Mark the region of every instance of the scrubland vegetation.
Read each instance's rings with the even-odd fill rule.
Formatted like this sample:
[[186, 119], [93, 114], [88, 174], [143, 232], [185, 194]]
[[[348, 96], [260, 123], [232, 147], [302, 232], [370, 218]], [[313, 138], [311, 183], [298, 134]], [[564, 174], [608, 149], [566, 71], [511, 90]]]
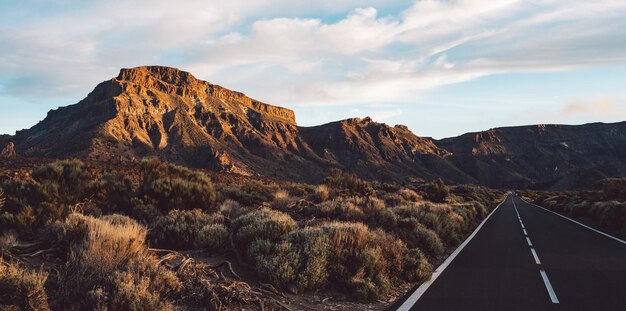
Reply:
[[567, 216], [584, 222], [610, 233], [626, 238], [626, 179], [605, 179], [599, 181], [586, 190], [579, 191], [551, 192], [523, 191], [522, 194], [526, 199], [536, 204]]
[[[471, 186], [447, 186], [440, 180], [429, 183], [405, 185], [369, 182], [335, 169], [321, 185], [271, 182], [242, 178], [234, 182], [213, 182], [206, 173], [152, 160], [142, 162], [138, 181], [121, 172], [94, 174], [79, 160], [63, 160], [34, 169], [30, 178], [4, 180], [0, 185], [0, 249], [4, 257], [0, 264], [0, 307], [5, 308], [39, 310], [55, 309], [134, 310], [211, 309], [288, 309], [281, 293], [342, 292], [349, 300], [364, 301], [386, 300], [399, 286], [426, 281], [434, 268], [489, 212], [503, 196], [502, 192]], [[230, 263], [254, 276], [243, 281]], [[219, 258], [223, 263], [213, 266], [207, 258]]]

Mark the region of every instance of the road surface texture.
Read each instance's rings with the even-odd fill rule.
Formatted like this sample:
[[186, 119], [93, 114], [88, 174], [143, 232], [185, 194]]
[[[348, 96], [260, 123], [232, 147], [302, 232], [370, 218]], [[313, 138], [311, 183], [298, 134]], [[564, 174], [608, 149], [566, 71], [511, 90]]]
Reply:
[[401, 305], [399, 310], [484, 310], [626, 310], [626, 243], [601, 234], [563, 217], [523, 201], [515, 195], [510, 195], [493, 213], [467, 244], [440, 274], [430, 286], [422, 286], [422, 295], [415, 294]]

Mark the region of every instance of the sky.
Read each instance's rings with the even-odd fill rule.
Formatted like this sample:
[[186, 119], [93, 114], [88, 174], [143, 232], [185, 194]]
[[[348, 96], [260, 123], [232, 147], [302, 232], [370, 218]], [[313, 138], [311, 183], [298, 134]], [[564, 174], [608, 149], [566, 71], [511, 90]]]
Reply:
[[44, 118], [50, 109], [73, 104], [85, 97], [98, 83], [116, 76], [120, 68], [148, 65], [162, 65], [180, 68], [203, 80], [242, 92], [260, 101], [293, 109], [299, 125], [311, 126], [347, 118], [369, 116], [380, 122], [407, 125], [416, 135], [440, 138], [502, 126], [552, 123], [579, 124], [591, 122], [613, 122], [626, 120], [626, 0], [475, 0], [419, 1], [397, 0], [376, 1], [340, 0], [199, 0], [175, 1], [153, 0], [0, 0], [0, 133], [10, 134], [33, 125]]

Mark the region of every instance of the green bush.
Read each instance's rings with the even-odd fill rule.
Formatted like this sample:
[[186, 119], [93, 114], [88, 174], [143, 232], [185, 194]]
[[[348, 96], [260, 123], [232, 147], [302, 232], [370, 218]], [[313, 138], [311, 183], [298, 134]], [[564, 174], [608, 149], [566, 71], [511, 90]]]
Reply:
[[43, 270], [37, 271], [28, 270], [15, 264], [10, 264], [3, 261], [0, 257], [0, 309], [14, 310], [49, 310], [48, 299], [44, 286], [48, 275]]
[[135, 192], [135, 190], [131, 179], [127, 176], [118, 172], [105, 174], [92, 184], [89, 190], [94, 200], [104, 213], [112, 213], [121, 212], [126, 214], [130, 214], [132, 205], [131, 200]]
[[232, 231], [234, 242], [239, 251], [245, 252], [252, 243], [257, 240], [275, 240], [297, 228], [297, 224], [289, 215], [282, 212], [266, 209], [262, 209], [241, 216], [232, 223]]
[[268, 282], [281, 287], [292, 285], [301, 290], [309, 290], [323, 288], [333, 288], [347, 290], [358, 298], [367, 299], [375, 299], [389, 291], [393, 280], [400, 279], [403, 272], [404, 254], [407, 249], [403, 242], [380, 230], [370, 231], [364, 224], [332, 222], [318, 227], [310, 227], [292, 232], [273, 242], [269, 240], [256, 240], [249, 248], [248, 255], [254, 263], [257, 273]]
[[79, 160], [74, 159], [72, 160], [64, 160], [58, 161], [39, 167], [32, 172], [33, 178], [39, 183], [46, 194], [50, 197], [54, 197], [56, 202], [64, 204], [70, 204], [74, 203], [83, 196], [89, 184], [91, 177], [90, 173], [86, 169], [84, 163]]
[[68, 210], [68, 206], [60, 203], [53, 203], [55, 197], [50, 197], [45, 193], [40, 184], [21, 181], [7, 181], [2, 184], [6, 196], [4, 206], [0, 212], [0, 231], [11, 229], [22, 231], [30, 231], [41, 226], [59, 219], [67, 215]]
[[228, 230], [224, 224], [224, 217], [218, 214], [207, 214], [198, 209], [188, 211], [173, 210], [164, 216], [158, 217], [151, 226], [150, 237], [151, 241], [158, 247], [180, 250], [181, 249], [200, 248], [213, 251], [220, 250], [225, 244], [228, 234]]
[[432, 266], [428, 261], [426, 257], [423, 253], [419, 248], [411, 248], [405, 253], [404, 262], [404, 272], [403, 276], [406, 281], [413, 282], [423, 282], [428, 280], [431, 276], [433, 271]]
[[287, 241], [274, 242], [267, 240], [257, 240], [251, 244], [247, 252], [248, 258], [252, 258], [254, 262], [256, 271], [258, 275], [272, 284], [279, 287], [285, 287], [296, 279], [299, 268], [301, 264], [301, 257], [295, 245]]
[[185, 210], [199, 208], [206, 211], [214, 208], [218, 197], [218, 194], [208, 176], [203, 173], [195, 171], [179, 166], [163, 163], [157, 160], [144, 160], [142, 163], [142, 181], [140, 189], [141, 193], [155, 199], [159, 208], [164, 211], [174, 210], [172, 209]]

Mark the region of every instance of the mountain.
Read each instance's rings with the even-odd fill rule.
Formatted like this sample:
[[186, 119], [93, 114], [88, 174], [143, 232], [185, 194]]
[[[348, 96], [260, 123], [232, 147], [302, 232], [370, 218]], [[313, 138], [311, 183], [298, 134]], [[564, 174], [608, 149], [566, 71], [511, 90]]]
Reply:
[[441, 176], [450, 181], [469, 182], [473, 180], [444, 160], [445, 151], [437, 147], [431, 140], [417, 137], [404, 126], [391, 127], [365, 119], [352, 119], [309, 128], [297, 126], [293, 111], [254, 100], [242, 94], [195, 78], [189, 73], [172, 68], [159, 66], [149, 66], [121, 70], [117, 77], [101, 83], [83, 100], [76, 104], [50, 111], [45, 119], [30, 129], [17, 132], [14, 138], [18, 154], [39, 157], [79, 157], [97, 161], [131, 161], [148, 156], [157, 156], [166, 160], [190, 166], [249, 175], [257, 174], [284, 179], [318, 181], [327, 176], [329, 169], [335, 167], [357, 172], [365, 177], [398, 180], [410, 175], [427, 180]]
[[562, 125], [543, 125], [497, 128], [482, 132], [464, 134], [458, 137], [436, 141], [437, 146], [452, 153], [447, 159], [464, 172], [476, 179], [481, 184], [493, 187], [506, 187], [515, 188], [534, 187], [542, 189], [569, 189], [588, 185], [602, 178], [626, 176], [626, 122], [612, 124], [596, 123], [576, 126]]
[[247, 175], [262, 175], [280, 179], [319, 182], [333, 167], [356, 173], [364, 178], [384, 181], [429, 180], [440, 177], [452, 183], [478, 183], [494, 187], [519, 188], [523, 187], [568, 188], [595, 178], [626, 176], [626, 123], [573, 126], [552, 125], [502, 128], [440, 140], [417, 136], [403, 125], [389, 126], [369, 119], [354, 118], [312, 127], [298, 127], [293, 111], [254, 100], [243, 94], [195, 78], [190, 73], [164, 66], [147, 66], [121, 70], [118, 76], [100, 84], [84, 99], [76, 104], [50, 111], [45, 119], [29, 129], [16, 132], [15, 136], [0, 136], [2, 146], [14, 140], [18, 155], [53, 158], [77, 157], [100, 162], [133, 162], [149, 155], [188, 166]]

